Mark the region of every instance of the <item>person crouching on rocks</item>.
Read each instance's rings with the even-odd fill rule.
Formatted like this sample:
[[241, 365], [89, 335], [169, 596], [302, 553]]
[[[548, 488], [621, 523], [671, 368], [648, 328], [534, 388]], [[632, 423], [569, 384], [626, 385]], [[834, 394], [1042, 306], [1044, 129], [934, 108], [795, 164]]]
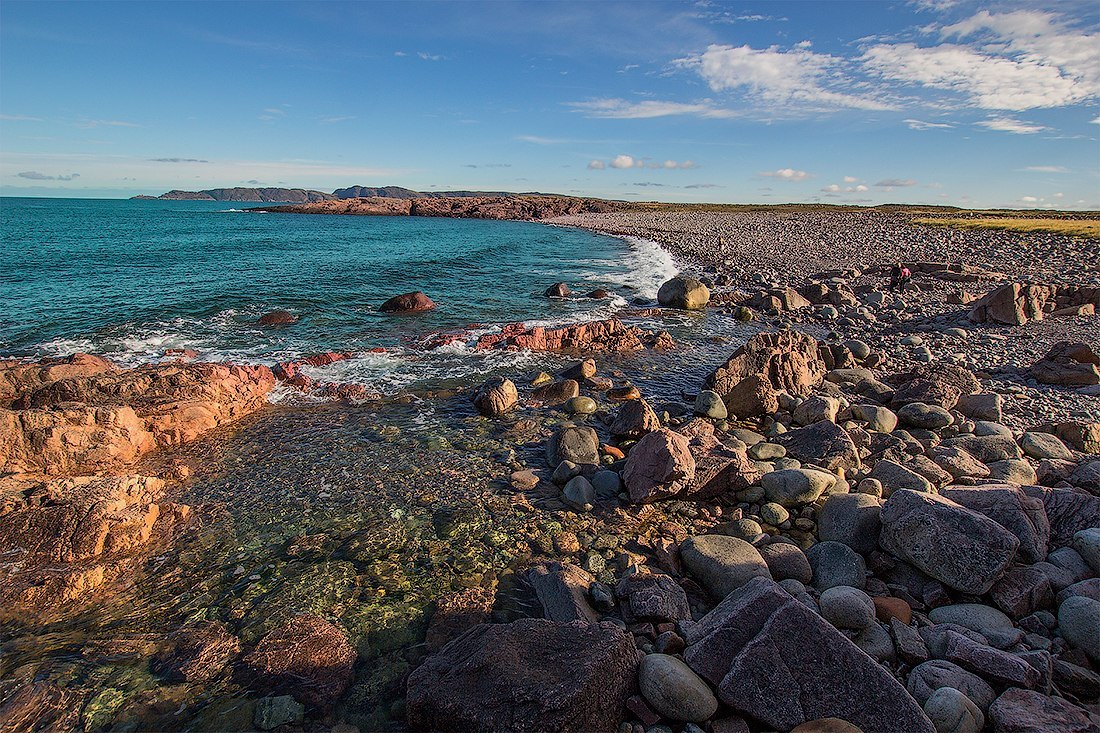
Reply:
[[891, 277], [889, 286], [891, 290], [898, 290], [903, 289], [912, 281], [912, 274], [909, 268], [899, 263], [894, 263], [891, 268]]

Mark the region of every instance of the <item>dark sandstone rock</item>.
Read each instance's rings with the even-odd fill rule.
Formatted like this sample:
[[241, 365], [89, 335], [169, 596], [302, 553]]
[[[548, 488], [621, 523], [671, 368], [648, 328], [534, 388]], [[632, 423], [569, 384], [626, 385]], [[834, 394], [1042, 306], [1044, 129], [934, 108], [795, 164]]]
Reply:
[[415, 291], [390, 298], [381, 305], [379, 310], [384, 313], [399, 314], [407, 314], [425, 312], [436, 308], [436, 304], [424, 293], [420, 291]]
[[518, 392], [513, 382], [506, 378], [498, 376], [490, 378], [484, 382], [474, 395], [472, 399], [476, 409], [483, 415], [491, 417], [499, 417], [515, 407], [518, 401]]
[[821, 382], [827, 370], [818, 351], [818, 341], [812, 337], [796, 331], [760, 334], [751, 338], [706, 379], [706, 387], [725, 397], [741, 381], [751, 376], [761, 377], [770, 383], [775, 390], [784, 390], [793, 395], [807, 395], [813, 387]]
[[596, 579], [583, 569], [574, 565], [554, 562], [535, 566], [528, 573], [527, 578], [534, 589], [543, 609], [543, 616], [552, 621], [563, 623], [578, 621], [593, 623], [598, 622], [598, 615], [588, 602], [588, 589]]
[[661, 428], [661, 423], [652, 409], [646, 401], [641, 399], [635, 399], [624, 402], [619, 409], [609, 431], [616, 437], [637, 438]]
[[257, 319], [256, 324], [264, 326], [290, 325], [298, 321], [298, 317], [285, 310], [276, 310], [264, 314]]
[[566, 426], [555, 433], [548, 442], [546, 448], [547, 464], [555, 469], [564, 459], [577, 464], [599, 464], [599, 440], [595, 431], [588, 427]]
[[239, 639], [228, 632], [221, 623], [205, 621], [178, 630], [169, 635], [168, 646], [154, 657], [152, 667], [154, 672], [172, 681], [180, 681], [192, 683], [203, 682], [217, 676], [240, 651]]
[[667, 428], [661, 428], [642, 437], [629, 453], [623, 475], [623, 481], [629, 493], [631, 501], [635, 503], [648, 503], [676, 496], [689, 486], [695, 475], [695, 461], [690, 451], [687, 438]]
[[775, 442], [785, 447], [789, 456], [804, 462], [808, 462], [829, 470], [858, 468], [861, 464], [858, 451], [850, 436], [844, 429], [829, 421], [822, 421], [812, 425], [789, 431], [776, 437]]

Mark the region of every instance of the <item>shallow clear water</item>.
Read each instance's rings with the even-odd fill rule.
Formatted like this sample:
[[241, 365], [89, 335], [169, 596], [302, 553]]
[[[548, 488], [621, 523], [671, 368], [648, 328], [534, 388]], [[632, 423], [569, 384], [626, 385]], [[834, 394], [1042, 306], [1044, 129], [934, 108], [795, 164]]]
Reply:
[[[202, 359], [270, 362], [329, 350], [363, 352], [383, 346], [385, 354], [366, 354], [333, 370], [342, 379], [388, 389], [435, 377], [458, 377], [516, 363], [516, 355], [473, 356], [461, 346], [424, 351], [416, 341], [432, 333], [478, 325], [483, 330], [521, 320], [560, 323], [607, 316], [631, 297], [653, 297], [659, 284], [676, 271], [671, 258], [652, 243], [625, 240], [578, 230], [524, 222], [392, 217], [353, 217], [250, 213], [225, 202], [3, 198], [0, 209], [0, 355], [58, 355], [80, 350], [105, 354], [127, 365], [163, 358], [166, 349], [194, 349]], [[389, 296], [422, 289], [439, 305], [434, 312], [411, 317], [391, 317], [377, 311]], [[613, 293], [610, 299], [548, 300], [541, 293], [556, 281], [568, 281], [579, 294], [601, 287]], [[301, 319], [289, 327], [263, 328], [254, 324], [259, 315], [286, 308]]]

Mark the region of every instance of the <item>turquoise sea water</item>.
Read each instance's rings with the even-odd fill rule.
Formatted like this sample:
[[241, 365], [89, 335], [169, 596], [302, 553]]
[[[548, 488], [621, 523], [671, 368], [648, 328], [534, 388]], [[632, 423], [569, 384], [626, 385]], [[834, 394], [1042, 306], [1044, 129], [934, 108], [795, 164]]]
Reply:
[[[517, 355], [477, 355], [460, 345], [425, 351], [415, 341], [431, 333], [478, 324], [481, 332], [513, 321], [568, 322], [605, 316], [633, 297], [653, 297], [659, 284], [676, 271], [672, 260], [655, 245], [534, 223], [395, 217], [355, 217], [254, 213], [240, 210], [251, 205], [222, 202], [2, 198], [0, 208], [0, 355], [41, 356], [85, 351], [104, 354], [126, 365], [163, 359], [166, 349], [195, 349], [202, 359], [267, 363], [328, 350], [364, 352], [359, 358], [338, 367], [342, 377], [384, 389], [408, 385], [427, 377], [459, 377], [492, 369], [491, 359], [517, 359]], [[389, 317], [377, 311], [388, 296], [423, 289], [438, 305], [436, 312], [412, 317]], [[580, 294], [601, 286], [612, 292], [610, 300], [547, 300], [541, 292], [555, 281], [566, 281]], [[287, 309], [301, 318], [293, 326], [267, 329], [254, 325], [260, 314], [276, 309]], [[364, 353], [378, 346], [390, 350], [384, 354]]]

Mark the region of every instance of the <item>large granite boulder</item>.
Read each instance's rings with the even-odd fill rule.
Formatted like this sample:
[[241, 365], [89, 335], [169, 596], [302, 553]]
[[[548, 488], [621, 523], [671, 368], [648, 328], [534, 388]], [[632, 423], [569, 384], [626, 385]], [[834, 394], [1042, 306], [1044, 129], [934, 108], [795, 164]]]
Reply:
[[624, 401], [610, 427], [611, 434], [617, 437], [637, 439], [648, 433], [658, 430], [661, 426], [660, 420], [646, 401], [642, 399]]
[[664, 306], [690, 310], [697, 310], [705, 308], [710, 299], [710, 291], [703, 283], [696, 279], [685, 276], [679, 275], [662, 284], [657, 294], [658, 302]]
[[782, 390], [795, 395], [808, 395], [813, 387], [821, 382], [827, 370], [818, 350], [818, 341], [812, 337], [796, 331], [758, 334], [751, 338], [707, 378], [706, 387], [725, 397], [741, 381], [752, 376], [762, 377], [776, 390]]
[[745, 449], [732, 449], [718, 445], [706, 450], [701, 450], [693, 453], [695, 460], [695, 469], [694, 478], [680, 496], [685, 499], [697, 501], [716, 497], [745, 489], [760, 480], [760, 473], [757, 467], [749, 458]]
[[767, 564], [753, 545], [734, 537], [722, 535], [698, 535], [689, 538], [681, 545], [680, 552], [681, 559], [691, 573], [715, 599], [722, 599], [755, 577], [771, 577]]
[[436, 305], [423, 291], [415, 291], [395, 296], [388, 299], [380, 306], [379, 310], [384, 313], [397, 314], [409, 314], [423, 312], [435, 309]]
[[978, 595], [986, 593], [1005, 571], [1017, 552], [1019, 540], [1014, 534], [986, 516], [939, 496], [908, 490], [900, 490], [891, 495], [882, 508], [881, 519], [880, 546], [886, 551], [918, 568], [942, 583], [962, 592]]
[[623, 474], [623, 480], [633, 503], [650, 503], [675, 496], [688, 487], [694, 478], [696, 465], [689, 448], [688, 438], [667, 428], [662, 428], [644, 436], [630, 451]]
[[498, 376], [487, 379], [475, 393], [472, 399], [475, 407], [480, 414], [491, 417], [499, 417], [515, 407], [518, 401], [518, 393], [514, 383], [506, 378]]
[[1067, 547], [1071, 545], [1075, 533], [1083, 529], [1100, 526], [1100, 497], [1077, 491], [1066, 489], [1053, 489], [1035, 486], [1028, 486], [1021, 489], [1030, 497], [1040, 499], [1043, 504], [1050, 528], [1049, 544], [1051, 548]]
[[762, 722], [771, 729], [788, 730], [807, 722], [825, 718], [839, 718], [857, 726], [864, 733], [894, 733], [902, 729], [910, 733], [934, 733], [935, 729], [918, 704], [893, 677], [840, 632], [768, 578], [755, 578], [733, 593], [697, 623], [686, 627], [684, 661], [698, 674], [718, 689], [718, 698], [738, 712]]
[[543, 608], [544, 617], [555, 622], [566, 623], [579, 620], [589, 623], [597, 623], [598, 615], [588, 602], [588, 589], [595, 580], [593, 576], [578, 566], [567, 563], [549, 562], [534, 567], [527, 573], [527, 578]]
[[1100, 384], [1100, 357], [1086, 343], [1057, 342], [1045, 356], [1029, 368], [1029, 375], [1041, 383], [1066, 386], [1083, 386]]
[[857, 448], [845, 429], [830, 421], [822, 421], [809, 426], [791, 430], [776, 437], [775, 442], [785, 447], [788, 456], [830, 470], [843, 469], [848, 470], [860, 467], [861, 462]]
[[490, 624], [474, 627], [430, 657], [410, 675], [407, 686], [406, 721], [411, 730], [464, 733], [468, 731], [506, 731], [517, 733], [542, 731], [612, 733], [623, 719], [626, 699], [634, 692], [639, 659], [632, 636], [611, 623], [560, 623], [539, 619], [524, 619], [508, 624]]
[[1047, 696], [1035, 691], [1012, 687], [1005, 691], [989, 708], [995, 733], [1030, 733], [1040, 731], [1048, 731], [1062, 733], [1094, 733], [1098, 727], [1085, 711], [1062, 698]]
[[563, 461], [567, 460], [577, 464], [599, 464], [599, 438], [595, 431], [589, 427], [568, 425], [561, 428], [551, 437], [546, 446], [546, 457], [548, 465], [555, 468]]
[[990, 518], [1016, 535], [1021, 542], [1016, 555], [1021, 562], [1032, 564], [1046, 559], [1050, 537], [1050, 527], [1045, 509], [1041, 500], [1030, 497], [1016, 486], [987, 484], [972, 487], [950, 486], [941, 490], [940, 495]]

